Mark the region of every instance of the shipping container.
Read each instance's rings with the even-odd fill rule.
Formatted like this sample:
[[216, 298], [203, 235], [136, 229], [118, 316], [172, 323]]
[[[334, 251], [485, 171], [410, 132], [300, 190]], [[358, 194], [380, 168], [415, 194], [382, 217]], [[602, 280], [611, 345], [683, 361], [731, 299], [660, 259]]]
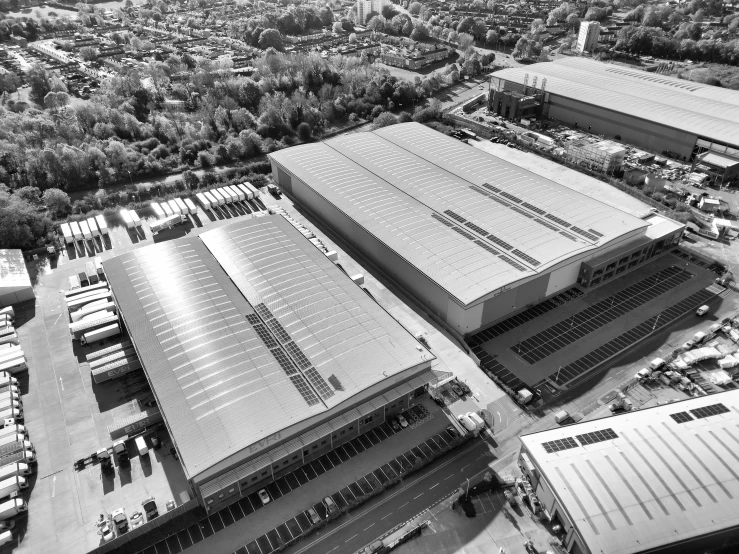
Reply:
[[121, 331], [119, 325], [116, 323], [83, 334], [80, 339], [81, 345], [90, 344], [104, 339], [113, 336], [119, 335]]
[[177, 224], [182, 223], [183, 216], [179, 214], [173, 214], [155, 222], [150, 227], [152, 234], [156, 234], [161, 231], [172, 227]]
[[198, 193], [197, 192], [196, 197], [201, 206], [206, 210], [210, 210], [212, 206], [212, 204], [210, 200], [202, 193]]
[[182, 215], [186, 215], [190, 212], [189, 211], [186, 205], [182, 199], [180, 198], [175, 198], [174, 200], [179, 208]]
[[89, 284], [94, 285], [99, 282], [99, 278], [95, 266], [94, 261], [88, 261], [85, 266], [85, 268]]
[[197, 210], [197, 208], [193, 201], [189, 198], [185, 198], [184, 201], [185, 204], [188, 209], [189, 214], [196, 214]]
[[93, 237], [100, 236], [101, 233], [96, 223], [96, 219], [93, 217], [91, 217], [87, 219], [87, 223], [90, 229], [91, 233]]
[[128, 210], [124, 208], [122, 209], [121, 209], [119, 213], [123, 221], [126, 228], [132, 228], [134, 227], [134, 223], [132, 218]]
[[130, 209], [129, 214], [133, 222], [134, 227], [140, 227], [142, 226], [142, 222], [139, 216], [136, 211]]
[[69, 224], [67, 223], [61, 223], [60, 230], [64, 238], [65, 244], [73, 243], [75, 239]]
[[83, 235], [78, 222], [74, 221], [73, 221], [69, 223], [69, 225], [75, 239], [76, 240], [83, 240]]
[[27, 503], [21, 498], [14, 498], [0, 504], [0, 520], [4, 521], [27, 511]]
[[105, 357], [118, 351], [122, 351], [128, 349], [132, 347], [131, 341], [123, 341], [118, 343], [97, 351], [91, 353], [86, 356], [86, 361], [90, 363], [101, 358]]
[[166, 214], [162, 208], [159, 203], [153, 202], [150, 205], [155, 213], [156, 217], [158, 218], [162, 218], [166, 216]]
[[103, 235], [108, 234], [109, 232], [104, 216], [100, 214], [96, 216], [95, 215], [95, 219], [98, 227]]
[[88, 224], [86, 220], [81, 220], [79, 223], [80, 228], [84, 239], [88, 240], [92, 239], [92, 234]]

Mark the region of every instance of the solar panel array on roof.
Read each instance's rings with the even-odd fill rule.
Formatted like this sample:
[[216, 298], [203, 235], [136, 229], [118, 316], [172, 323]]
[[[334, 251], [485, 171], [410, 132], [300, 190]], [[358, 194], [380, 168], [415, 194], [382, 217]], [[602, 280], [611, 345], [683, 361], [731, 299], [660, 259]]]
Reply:
[[693, 418], [686, 412], [676, 412], [678, 413], [670, 414], [670, 416], [678, 423], [685, 423], [691, 421], [693, 421]]
[[576, 448], [580, 446], [574, 439], [570, 437], [545, 442], [541, 445], [547, 453], [552, 453], [565, 450]]
[[694, 417], [700, 419], [729, 412], [728, 408], [722, 404], [719, 403], [695, 409], [690, 410]]
[[574, 436], [583, 446], [584, 446], [618, 438], [618, 436], [612, 429], [609, 428]]

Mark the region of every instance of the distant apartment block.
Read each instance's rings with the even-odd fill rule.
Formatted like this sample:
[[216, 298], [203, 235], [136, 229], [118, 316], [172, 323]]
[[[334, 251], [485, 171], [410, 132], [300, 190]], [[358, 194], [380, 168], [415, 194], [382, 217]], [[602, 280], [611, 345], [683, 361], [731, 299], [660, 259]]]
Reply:
[[595, 21], [583, 21], [580, 26], [576, 48], [577, 52], [581, 53], [594, 51], [597, 46], [600, 29], [600, 24]]
[[389, 0], [358, 0], [356, 5], [357, 9], [358, 20], [362, 26], [367, 22], [366, 17], [370, 14], [374, 12], [381, 15], [382, 9], [385, 5], [390, 4]]

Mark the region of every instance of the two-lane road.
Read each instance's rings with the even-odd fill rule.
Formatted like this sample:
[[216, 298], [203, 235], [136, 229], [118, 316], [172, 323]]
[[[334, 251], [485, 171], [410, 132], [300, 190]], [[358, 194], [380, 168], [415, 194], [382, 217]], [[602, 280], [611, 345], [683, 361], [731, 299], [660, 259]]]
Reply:
[[341, 554], [355, 552], [399, 524], [406, 522], [437, 502], [445, 498], [465, 484], [467, 479], [487, 470], [492, 461], [499, 468], [510, 463], [516, 450], [510, 451], [497, 458], [491, 445], [481, 439], [476, 439], [456, 451], [451, 452], [447, 457], [425, 468], [395, 488], [380, 496], [306, 540], [287, 550], [291, 554]]

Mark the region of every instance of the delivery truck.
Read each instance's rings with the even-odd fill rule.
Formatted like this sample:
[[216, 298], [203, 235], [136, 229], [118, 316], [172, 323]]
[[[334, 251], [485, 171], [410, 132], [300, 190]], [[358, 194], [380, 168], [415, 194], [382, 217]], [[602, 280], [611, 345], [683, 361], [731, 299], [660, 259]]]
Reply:
[[109, 232], [107, 225], [107, 224], [103, 215], [100, 214], [95, 216], [95, 218], [97, 225], [100, 230], [101, 234], [104, 235], [108, 234]]
[[150, 205], [154, 212], [157, 218], [162, 218], [166, 216], [166, 215], [160, 204], [156, 202], [152, 202]]
[[87, 223], [93, 237], [96, 237], [101, 235], [101, 231], [99, 230], [94, 217], [91, 217], [87, 219]]
[[0, 499], [3, 499], [28, 487], [28, 483], [24, 477], [16, 475], [0, 481]]
[[15, 399], [7, 397], [0, 399], [0, 413], [7, 410], [13, 410], [18, 412], [22, 411], [22, 404], [19, 399]]
[[4, 371], [11, 374], [16, 374], [27, 369], [27, 363], [25, 357], [21, 357], [15, 359], [0, 363], [0, 371]]
[[189, 211], [184, 201], [180, 198], [175, 198], [174, 200], [179, 208], [182, 215], [186, 215], [190, 212]]
[[10, 519], [27, 511], [27, 503], [21, 498], [14, 498], [0, 504], [0, 521], [4, 521]]
[[19, 345], [19, 340], [17, 334], [13, 329], [8, 329], [10, 332], [0, 336], [0, 346], [7, 344], [15, 345]]
[[88, 295], [81, 295], [67, 301], [67, 309], [70, 314], [82, 309], [89, 304], [100, 301], [112, 301], [112, 293], [108, 290], [101, 290], [99, 289]]
[[113, 315], [106, 311], [96, 312], [87, 316], [80, 321], [70, 324], [70, 333], [74, 341], [75, 340], [80, 340], [83, 335], [96, 329], [118, 323], [118, 315]]
[[218, 189], [213, 189], [209, 191], [209, 194], [213, 196], [219, 206], [226, 204], [226, 198], [220, 193]]
[[166, 229], [172, 228], [173, 226], [182, 222], [183, 216], [179, 214], [173, 214], [162, 219], [158, 220], [154, 223], [150, 225], [151, 232], [155, 235], [162, 231]]
[[142, 368], [142, 366], [138, 358], [134, 356], [130, 356], [99, 367], [91, 371], [92, 376], [94, 383], [99, 383], [117, 378], [126, 374]]
[[128, 341], [123, 341], [118, 343], [97, 351], [87, 354], [86, 359], [87, 363], [92, 363], [94, 361], [107, 356], [116, 352], [132, 348], [132, 344]]
[[20, 345], [12, 345], [0, 350], [0, 363], [7, 362], [19, 358], [24, 357], [24, 351]]
[[181, 216], [181, 210], [179, 206], [175, 200], [169, 200], [167, 203], [171, 210], [173, 214], [180, 214]]
[[28, 434], [27, 429], [24, 425], [16, 424], [9, 424], [0, 429], [0, 437], [12, 436], [19, 435], [23, 436], [24, 438], [28, 438]]
[[88, 240], [92, 239], [92, 234], [88, 224], [86, 220], [81, 220], [79, 223], [80, 228], [84, 239]]
[[4, 480], [10, 478], [14, 476], [27, 476], [32, 474], [32, 467], [28, 464], [21, 462], [17, 462], [0, 467], [0, 480]]
[[98, 283], [99, 279], [95, 266], [94, 261], [87, 261], [85, 267], [85, 268], [89, 284], [94, 285]]
[[211, 206], [210, 210], [211, 209], [214, 209], [218, 204], [218, 200], [212, 193], [211, 195], [211, 191], [207, 191], [203, 193], [203, 194], [207, 200], [208, 200]]
[[142, 226], [142, 222], [139, 216], [136, 211], [130, 209], [129, 214], [133, 222], [133, 226], [136, 227], [140, 227]]
[[30, 450], [23, 450], [7, 456], [0, 458], [0, 467], [5, 467], [17, 463], [32, 464], [36, 462], [36, 455], [34, 451]]
[[114, 302], [105, 299], [101, 299], [88, 304], [81, 309], [70, 313], [70, 318], [72, 322], [76, 322], [93, 313], [101, 311], [106, 311], [112, 314], [116, 313], [116, 307]]
[[71, 299], [80, 295], [88, 294], [94, 291], [101, 289], [108, 290], [108, 283], [99, 283], [93, 286], [87, 287], [83, 290], [79, 289], [70, 290], [65, 293], [65, 298], [68, 302]]
[[0, 437], [0, 446], [16, 442], [22, 442], [29, 439], [25, 435], [21, 434], [17, 434], [15, 435], [8, 435]]
[[119, 324], [115, 323], [83, 334], [80, 340], [82, 345], [90, 344], [114, 336], [119, 335], [121, 331]]
[[193, 201], [189, 198], [186, 198], [183, 200], [188, 210], [189, 214], [196, 214], [197, 210], [196, 206]]
[[75, 241], [79, 241], [84, 239], [79, 223], [75, 221], [73, 221], [69, 223], [71, 231], [74, 237]]
[[197, 192], [196, 197], [201, 206], [206, 210], [210, 210], [212, 207], [211, 201], [206, 197], [204, 193], [198, 193]]
[[123, 221], [126, 228], [133, 228], [134, 226], [134, 222], [128, 210], [124, 208], [122, 208], [119, 212], [120, 215]]
[[61, 233], [63, 236], [65, 244], [69, 244], [73, 243], [75, 239], [69, 224], [67, 223], [61, 223], [60, 228]]
[[107, 355], [95, 359], [88, 362], [91, 370], [98, 368], [125, 358], [132, 358], [136, 357], [136, 353], [135, 348], [131, 347], [129, 348], [116, 350]]

